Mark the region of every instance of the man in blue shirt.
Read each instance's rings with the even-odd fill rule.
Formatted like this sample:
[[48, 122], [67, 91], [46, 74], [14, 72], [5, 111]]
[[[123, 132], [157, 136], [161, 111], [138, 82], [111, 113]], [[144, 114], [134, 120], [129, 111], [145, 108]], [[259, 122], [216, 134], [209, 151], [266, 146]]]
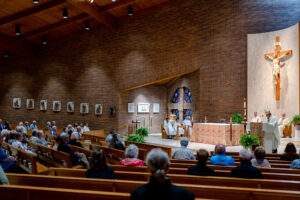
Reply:
[[37, 124], [35, 120], [33, 120], [31, 125], [30, 126], [30, 130], [33, 130], [38, 129]]
[[225, 155], [226, 151], [225, 150], [225, 146], [221, 144], [215, 146], [215, 153], [211, 158], [210, 160], [211, 164], [215, 165], [219, 165], [226, 166], [234, 165], [234, 160], [231, 156], [227, 156]]

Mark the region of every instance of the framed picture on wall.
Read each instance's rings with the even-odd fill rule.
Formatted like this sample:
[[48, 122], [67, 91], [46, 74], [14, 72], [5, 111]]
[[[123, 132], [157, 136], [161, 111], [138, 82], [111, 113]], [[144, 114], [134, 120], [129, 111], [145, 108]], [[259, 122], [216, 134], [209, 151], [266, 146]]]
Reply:
[[95, 115], [98, 115], [96, 116], [101, 115], [102, 115], [103, 111], [102, 104], [95, 104]]
[[61, 110], [61, 101], [53, 101], [53, 111], [56, 112], [60, 112]]
[[27, 110], [31, 110], [34, 109], [34, 99], [27, 99], [26, 102], [26, 106]]
[[67, 108], [67, 112], [70, 113], [74, 113], [75, 111], [75, 109], [74, 102], [67, 102], [66, 106]]
[[133, 103], [128, 103], [128, 113], [135, 113], [135, 104]]
[[160, 113], [160, 104], [158, 103], [153, 103], [153, 113]]
[[47, 109], [47, 100], [41, 100], [40, 103], [40, 110], [42, 111], [46, 111]]
[[150, 103], [138, 103], [138, 113], [149, 113], [150, 111]]
[[12, 103], [12, 107], [15, 109], [20, 109], [21, 107], [21, 98], [13, 98]]
[[81, 103], [80, 106], [80, 113], [84, 115], [84, 114], [88, 114], [89, 112], [89, 104], [87, 103]]

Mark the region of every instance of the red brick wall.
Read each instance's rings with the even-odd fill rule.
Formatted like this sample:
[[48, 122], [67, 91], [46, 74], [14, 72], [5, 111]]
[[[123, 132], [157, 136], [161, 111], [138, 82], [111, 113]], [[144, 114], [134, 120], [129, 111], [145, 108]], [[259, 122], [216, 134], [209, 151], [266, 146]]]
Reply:
[[[192, 81], [197, 89], [194, 95], [198, 119], [203, 119], [206, 114], [211, 122], [228, 116], [233, 112], [242, 111], [243, 99], [247, 95], [246, 68], [246, 33], [262, 32], [285, 28], [300, 20], [300, 5], [298, 1], [292, 0], [281, 1], [241, 0], [184, 0], [172, 0], [169, 5], [153, 11], [120, 20], [118, 29], [111, 31], [107, 31], [102, 28], [96, 28], [89, 33], [79, 33], [52, 43], [43, 53], [33, 56], [17, 57], [2, 64], [0, 69], [1, 79], [0, 116], [7, 118], [11, 121], [36, 118], [42, 121], [57, 119], [62, 125], [74, 121], [88, 121], [93, 128], [101, 128], [120, 127], [132, 118], [123, 112], [129, 100], [133, 99], [131, 93], [125, 94], [124, 89], [182, 73], [191, 72], [198, 69], [198, 80]], [[76, 104], [76, 113], [72, 115], [67, 114], [65, 108], [59, 113], [55, 114], [50, 111], [43, 113], [37, 110], [29, 111], [23, 109], [15, 111], [11, 109], [11, 98], [17, 96], [25, 98], [60, 100], [64, 103], [69, 100], [74, 100]], [[100, 119], [91, 114], [81, 117], [78, 112], [80, 102], [99, 103], [104, 103], [104, 114]], [[154, 87], [146, 90], [149, 97], [161, 100], [164, 91]], [[120, 117], [110, 118], [108, 114], [109, 105], [118, 105]], [[139, 90], [133, 93], [137, 94]]]

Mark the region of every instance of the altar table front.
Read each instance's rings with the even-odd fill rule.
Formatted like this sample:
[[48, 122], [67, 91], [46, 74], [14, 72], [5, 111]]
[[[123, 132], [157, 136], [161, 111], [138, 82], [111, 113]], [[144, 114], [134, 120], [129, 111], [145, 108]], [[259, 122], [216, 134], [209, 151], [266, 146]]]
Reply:
[[244, 133], [244, 125], [240, 124], [232, 124], [232, 127], [230, 127], [230, 124], [218, 123], [194, 123], [193, 126], [193, 132], [191, 136], [191, 141], [200, 143], [211, 144], [238, 145], [239, 145], [240, 136]]

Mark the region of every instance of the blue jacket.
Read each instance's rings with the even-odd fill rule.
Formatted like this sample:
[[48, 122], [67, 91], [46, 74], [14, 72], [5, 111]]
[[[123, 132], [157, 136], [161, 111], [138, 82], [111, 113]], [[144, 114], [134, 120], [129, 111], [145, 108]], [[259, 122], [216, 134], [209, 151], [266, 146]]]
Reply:
[[234, 161], [235, 162], [233, 158], [231, 156], [227, 156], [224, 154], [219, 154], [211, 156], [210, 162], [212, 163], [210, 164], [217, 165], [221, 165], [225, 166], [234, 165]]

